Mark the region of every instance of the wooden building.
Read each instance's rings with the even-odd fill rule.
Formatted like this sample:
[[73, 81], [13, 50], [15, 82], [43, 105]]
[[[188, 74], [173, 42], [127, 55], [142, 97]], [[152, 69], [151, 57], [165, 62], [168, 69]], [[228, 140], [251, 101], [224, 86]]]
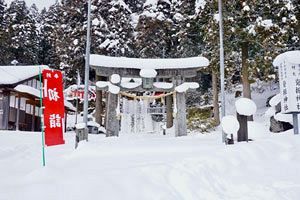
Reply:
[[[49, 68], [46, 66], [0, 66], [0, 77], [1, 75], [0, 84], [0, 130], [9, 130], [32, 131], [40, 131], [41, 127], [40, 112], [40, 85], [39, 76], [40, 70]], [[66, 111], [71, 110], [73, 111], [72, 105], [68, 105], [66, 108]]]

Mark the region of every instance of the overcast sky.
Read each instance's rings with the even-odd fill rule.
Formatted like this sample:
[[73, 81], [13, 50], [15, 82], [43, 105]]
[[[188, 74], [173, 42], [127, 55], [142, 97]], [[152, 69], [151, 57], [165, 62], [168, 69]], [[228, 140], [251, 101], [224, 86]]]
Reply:
[[[55, 3], [56, 0], [25, 0], [26, 3], [29, 8], [34, 2], [36, 4], [39, 10], [40, 10], [45, 7], [47, 8], [51, 5]], [[8, 5], [14, 0], [5, 0], [8, 4]]]

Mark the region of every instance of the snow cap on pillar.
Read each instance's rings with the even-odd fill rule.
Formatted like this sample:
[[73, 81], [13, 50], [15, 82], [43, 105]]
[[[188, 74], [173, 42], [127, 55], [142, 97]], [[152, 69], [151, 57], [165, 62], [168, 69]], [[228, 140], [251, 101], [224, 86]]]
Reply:
[[155, 78], [157, 75], [157, 71], [154, 69], [141, 69], [139, 75], [144, 78]]
[[121, 82], [121, 78], [119, 74], [113, 74], [112, 76], [111, 74], [110, 81], [111, 83], [116, 84], [120, 83]]
[[242, 98], [238, 99], [235, 103], [235, 104], [237, 112], [241, 115], [247, 116], [251, 116], [251, 115], [255, 114], [255, 113], [257, 109], [256, 105], [254, 101], [248, 98]]
[[240, 125], [236, 117], [231, 115], [230, 115], [223, 117], [221, 121], [221, 125], [223, 130], [226, 134], [233, 134], [237, 133], [240, 127]]

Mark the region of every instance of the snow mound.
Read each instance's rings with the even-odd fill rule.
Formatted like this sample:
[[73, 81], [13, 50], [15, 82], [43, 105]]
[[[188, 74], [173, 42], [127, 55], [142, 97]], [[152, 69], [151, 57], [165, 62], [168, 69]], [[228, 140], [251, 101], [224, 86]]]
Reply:
[[293, 116], [294, 115], [290, 114], [277, 113], [274, 117], [277, 121], [286, 122], [293, 124]]
[[97, 122], [93, 121], [88, 121], [87, 124], [89, 126], [94, 126], [100, 128], [100, 126]]
[[269, 103], [271, 106], [275, 106], [279, 104], [281, 101], [281, 94], [278, 94], [276, 95], [270, 99]]
[[109, 83], [110, 82], [104, 81], [97, 81], [96, 84], [97, 87], [101, 89], [108, 87]]
[[240, 127], [240, 125], [238, 121], [235, 116], [231, 115], [230, 115], [223, 117], [221, 121], [221, 125], [223, 129], [223, 131], [227, 134], [233, 134], [237, 133]]
[[141, 77], [146, 78], [155, 78], [157, 75], [157, 71], [154, 69], [141, 69], [139, 74], [140, 74]]
[[120, 75], [118, 74], [115, 74], [111, 75], [111, 80], [110, 78], [111, 83], [116, 84], [120, 83], [121, 79]]
[[116, 86], [112, 84], [110, 84], [108, 89], [110, 93], [114, 94], [118, 94], [120, 91], [120, 87]]
[[249, 121], [248, 124], [248, 134], [250, 139], [253, 139], [260, 138], [268, 135], [266, 134], [269, 133], [268, 127], [267, 127], [260, 123], [253, 121]]
[[86, 126], [86, 124], [84, 123], [78, 123], [75, 125], [76, 129], [84, 129]]
[[241, 115], [247, 116], [251, 116], [251, 115], [255, 114], [255, 113], [257, 109], [256, 105], [253, 100], [246, 98], [242, 98], [238, 99], [235, 103], [235, 104], [237, 112]]
[[195, 89], [199, 88], [199, 84], [195, 82], [186, 82], [176, 87], [175, 90], [180, 93], [185, 92], [190, 89]]
[[275, 107], [271, 107], [268, 109], [267, 110], [265, 113], [265, 116], [270, 117], [274, 116], [276, 112]]

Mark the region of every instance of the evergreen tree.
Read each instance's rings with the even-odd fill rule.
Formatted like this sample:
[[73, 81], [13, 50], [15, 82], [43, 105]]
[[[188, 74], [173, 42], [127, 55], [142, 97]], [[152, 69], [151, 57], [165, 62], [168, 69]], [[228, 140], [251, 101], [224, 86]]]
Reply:
[[172, 46], [172, 30], [173, 22], [170, 18], [171, 9], [171, 5], [169, 1], [157, 0], [159, 1], [146, 1], [143, 6], [144, 10], [139, 16], [138, 23], [136, 27], [136, 34], [135, 43], [136, 53], [138, 57], [146, 57], [150, 58], [161, 57], [171, 57], [170, 53]]
[[102, 1], [95, 7], [99, 8], [98, 13], [94, 12], [98, 19], [101, 18], [101, 23], [104, 28], [102, 31], [103, 34], [101, 38], [97, 38], [103, 41], [97, 49], [107, 55], [118, 56], [128, 56], [133, 57], [132, 43], [133, 37], [132, 32], [133, 34], [133, 28], [130, 22], [130, 15], [132, 12], [128, 6], [124, 1], [120, 0], [113, 0], [111, 1]]
[[[236, 66], [241, 69], [243, 88], [243, 95], [246, 97], [251, 98], [249, 78], [264, 78], [270, 73], [273, 58], [281, 51], [285, 51], [287, 39], [289, 37], [291, 25], [295, 23], [293, 11], [295, 8], [289, 0], [279, 0], [274, 2], [262, 0], [249, 0], [241, 2], [236, 0], [237, 1], [225, 2], [224, 7], [224, 35], [226, 63], [226, 71], [233, 71], [237, 69]], [[217, 57], [217, 53], [218, 46], [214, 42], [219, 41], [218, 34], [217, 23], [219, 19], [217, 5], [217, 0], [208, 0], [199, 18], [210, 17], [205, 25], [204, 31], [205, 41], [208, 47], [208, 53], [211, 53], [211, 57]], [[292, 20], [285, 26], [281, 25], [284, 18]], [[239, 63], [241, 63], [241, 67], [238, 67]], [[209, 10], [210, 14], [207, 13]]]
[[11, 4], [7, 11], [7, 19], [8, 25], [7, 30], [9, 34], [8, 41], [9, 46], [8, 47], [11, 55], [9, 59], [12, 60], [16, 59], [19, 63], [26, 64], [38, 64], [38, 31], [36, 25], [36, 21], [30, 13], [27, 7], [25, 2], [22, 0], [14, 0]]
[[62, 34], [62, 30], [60, 24], [62, 23], [60, 23], [62, 16], [62, 8], [61, 6], [57, 1], [54, 5], [50, 6], [49, 10], [48, 11], [44, 9], [42, 11], [40, 17], [41, 15], [41, 25], [40, 29], [41, 35], [39, 47], [39, 63], [48, 65], [52, 68], [59, 68], [60, 64], [59, 51], [57, 47], [57, 44]]
[[5, 0], [0, 0], [0, 56], [0, 65], [9, 64], [9, 60], [7, 59], [8, 55], [7, 44], [7, 39], [8, 35], [6, 31], [6, 25], [7, 27], [6, 20], [6, 5], [4, 1]]

